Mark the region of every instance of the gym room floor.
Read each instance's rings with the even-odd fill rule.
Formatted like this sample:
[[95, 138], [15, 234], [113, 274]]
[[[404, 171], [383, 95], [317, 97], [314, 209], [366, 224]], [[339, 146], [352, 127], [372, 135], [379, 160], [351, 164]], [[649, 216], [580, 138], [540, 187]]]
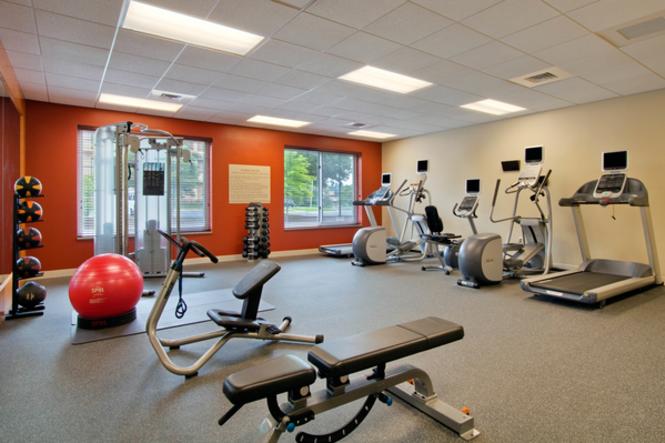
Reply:
[[[433, 315], [463, 324], [467, 336], [461, 341], [413, 356], [409, 361], [430, 373], [439, 396], [456, 407], [470, 406], [481, 434], [476, 442], [599, 442], [662, 441], [665, 430], [665, 380], [662, 375], [665, 359], [662, 347], [665, 337], [661, 313], [665, 310], [664, 290], [661, 286], [609, 304], [601, 310], [577, 305], [536, 299], [521, 291], [516, 281], [476, 291], [455, 286], [456, 275], [420, 271], [420, 264], [401, 264], [363, 268], [352, 267], [348, 261], [314, 256], [280, 259], [283, 269], [265, 288], [264, 298], [278, 308], [265, 316], [272, 321], [291, 314], [294, 332], [339, 337]], [[3, 350], [0, 368], [4, 382], [0, 387], [0, 433], [4, 442], [103, 442], [257, 442], [259, 427], [267, 411], [263, 402], [252, 403], [221, 429], [216, 420], [230, 407], [222, 393], [223, 378], [233, 372], [286, 352], [306, 356], [307, 346], [233, 341], [205, 366], [198, 377], [188, 380], [167, 372], [159, 363], [144, 334], [77, 346], [70, 345], [70, 312], [65, 279], [49, 282], [48, 308], [44, 317], [8, 322], [0, 326], [0, 346]], [[453, 433], [397, 401], [390, 409], [381, 403], [347, 441], [435, 442], [460, 441]], [[231, 287], [251, 265], [241, 262], [204, 266], [206, 279], [185, 281], [185, 292]], [[356, 412], [356, 404], [325, 414], [304, 429], [323, 432], [338, 428]], [[183, 334], [212, 328], [209, 322], [169, 331]], [[204, 348], [201, 344], [179, 351], [185, 357]]]

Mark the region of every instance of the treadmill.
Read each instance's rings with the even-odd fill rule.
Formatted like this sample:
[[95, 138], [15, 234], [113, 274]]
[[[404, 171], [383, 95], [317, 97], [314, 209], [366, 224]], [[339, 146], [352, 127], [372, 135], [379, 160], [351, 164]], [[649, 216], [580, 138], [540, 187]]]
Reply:
[[[364, 208], [371, 226], [376, 227], [378, 226], [375, 216], [371, 207], [374, 206], [383, 206], [389, 204], [393, 197], [393, 193], [391, 189], [392, 177], [392, 173], [382, 173], [381, 178], [381, 187], [377, 190], [368, 195], [365, 199], [353, 201], [353, 206], [361, 206]], [[320, 252], [332, 257], [343, 258], [350, 258], [354, 256], [351, 243], [339, 244], [322, 245], [318, 248]]]
[[[609, 298], [650, 286], [664, 284], [661, 277], [647, 190], [643, 182], [635, 178], [627, 177], [628, 151], [603, 152], [602, 158], [603, 174], [599, 179], [588, 182], [578, 189], [572, 197], [560, 199], [559, 206], [572, 208], [583, 263], [575, 270], [567, 271], [527, 278], [521, 281], [521, 286], [524, 291], [547, 296], [566, 299], [588, 304], [598, 304], [602, 307]], [[582, 205], [627, 205], [641, 209], [640, 210], [649, 264], [607, 259], [592, 259], [582, 217], [581, 209]]]

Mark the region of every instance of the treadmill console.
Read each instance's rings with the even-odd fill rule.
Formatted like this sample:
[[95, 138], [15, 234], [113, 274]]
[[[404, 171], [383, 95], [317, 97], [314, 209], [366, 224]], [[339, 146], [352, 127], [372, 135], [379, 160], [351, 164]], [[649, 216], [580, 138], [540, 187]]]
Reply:
[[627, 179], [626, 171], [628, 164], [628, 151], [615, 151], [613, 152], [604, 152], [602, 155], [602, 168], [605, 173], [597, 181], [593, 194], [593, 198], [604, 199], [612, 199], [620, 197], [624, 190]]

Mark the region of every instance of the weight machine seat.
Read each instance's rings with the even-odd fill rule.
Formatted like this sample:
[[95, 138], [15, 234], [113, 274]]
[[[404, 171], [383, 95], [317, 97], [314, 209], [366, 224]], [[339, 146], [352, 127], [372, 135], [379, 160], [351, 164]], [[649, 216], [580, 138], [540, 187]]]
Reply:
[[260, 324], [255, 321], [243, 318], [237, 314], [235, 314], [221, 310], [215, 309], [207, 310], [207, 314], [210, 319], [218, 325], [228, 330], [234, 331], [257, 332], [260, 328]]
[[462, 326], [437, 317], [427, 317], [419, 320], [326, 342], [315, 347], [308, 353], [308, 360], [317, 367], [322, 377], [339, 377], [381, 365], [407, 356], [462, 339], [465, 333]]
[[268, 260], [262, 260], [234, 286], [232, 292], [235, 297], [239, 299], [245, 299], [255, 291], [260, 288], [278, 272], [280, 271], [281, 267], [275, 262]]
[[311, 385], [316, 379], [316, 371], [306, 362], [299, 358], [292, 355], [285, 355], [271, 359], [265, 363], [236, 372], [227, 377], [223, 385], [223, 391], [229, 401], [235, 405], [248, 403], [271, 396], [281, 394], [302, 387]]

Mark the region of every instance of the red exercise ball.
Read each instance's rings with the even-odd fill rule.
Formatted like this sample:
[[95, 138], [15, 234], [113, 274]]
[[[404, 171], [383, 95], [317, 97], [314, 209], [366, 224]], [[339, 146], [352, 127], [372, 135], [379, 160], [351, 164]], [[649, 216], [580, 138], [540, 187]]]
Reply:
[[95, 256], [85, 261], [76, 271], [69, 283], [69, 297], [72, 305], [79, 315], [79, 326], [84, 328], [93, 329], [126, 323], [135, 319], [136, 315], [135, 307], [141, 297], [143, 289], [143, 276], [139, 268], [131, 259], [118, 254], [108, 253]]

